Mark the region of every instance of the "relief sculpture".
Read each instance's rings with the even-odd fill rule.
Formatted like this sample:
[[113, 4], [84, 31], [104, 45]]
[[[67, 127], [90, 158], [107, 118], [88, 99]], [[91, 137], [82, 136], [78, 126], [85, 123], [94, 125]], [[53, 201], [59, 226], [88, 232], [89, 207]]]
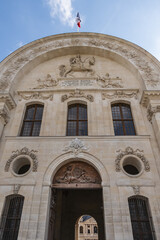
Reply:
[[73, 163], [67, 164], [66, 166], [61, 168], [57, 173], [53, 181], [53, 183], [57, 184], [58, 183], [68, 184], [75, 183], [79, 183], [83, 184], [85, 183], [100, 184], [101, 182], [100, 176], [98, 174], [93, 167], [85, 163], [81, 162], [75, 162]]
[[58, 81], [52, 76], [49, 74], [48, 73], [45, 79], [39, 79], [37, 80], [38, 84], [34, 89], [45, 89], [53, 87], [58, 85]]
[[59, 73], [61, 77], [67, 77], [68, 75], [72, 77], [73, 77], [75, 72], [84, 72], [85, 74], [85, 76], [90, 75], [90, 76], [94, 75], [94, 69], [93, 71], [92, 67], [95, 63], [95, 58], [93, 57], [88, 57], [83, 60], [82, 60], [80, 55], [78, 55], [75, 57], [70, 58], [70, 66], [68, 67], [65, 65], [61, 65], [59, 68]]

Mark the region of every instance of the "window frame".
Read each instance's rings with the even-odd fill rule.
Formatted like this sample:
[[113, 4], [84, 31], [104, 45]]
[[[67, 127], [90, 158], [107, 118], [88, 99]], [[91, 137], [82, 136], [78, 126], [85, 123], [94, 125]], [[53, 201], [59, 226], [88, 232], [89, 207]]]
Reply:
[[[136, 136], [137, 134], [136, 135], [136, 130], [134, 121], [131, 107], [130, 103], [118, 102], [114, 103], [111, 103], [111, 108], [112, 120], [114, 132], [115, 136]], [[126, 133], [125, 125], [125, 121], [127, 121], [132, 122], [134, 131], [135, 134], [133, 134], [131, 135]], [[119, 135], [115, 133], [114, 121], [121, 122], [122, 124], [123, 134]], [[125, 118], [123, 117], [122, 106], [128, 107], [130, 109], [131, 117], [132, 118]], [[112, 107], [115, 107], [113, 106], [118, 106], [120, 111], [120, 114], [121, 118], [117, 119], [119, 118], [115, 119], [113, 116]]]
[[[17, 240], [18, 238], [19, 231], [21, 220], [23, 210], [24, 202], [24, 196], [17, 194], [14, 194], [6, 196], [2, 213], [0, 225], [0, 239], [4, 240], [7, 239], [8, 239], [8, 235], [7, 238], [4, 234], [7, 232], [6, 230], [8, 230], [8, 233], [11, 232], [12, 234], [12, 238], [13, 240]], [[15, 217], [14, 213], [11, 215], [9, 215], [9, 209], [11, 212], [11, 207], [13, 208], [13, 202], [11, 206], [11, 201], [15, 199], [16, 201], [16, 198], [19, 198], [19, 203], [17, 207], [18, 208], [14, 207], [14, 210], [17, 210], [16, 213], [16, 215], [18, 210], [20, 210], [17, 215]], [[14, 221], [14, 228], [11, 228], [11, 227], [7, 229], [7, 222], [7, 220], [9, 225], [9, 220], [12, 221]]]
[[[41, 128], [43, 116], [44, 108], [44, 104], [38, 103], [33, 103], [28, 105], [27, 104], [23, 118], [22, 127], [21, 126], [20, 136], [23, 137], [38, 137], [40, 134]], [[32, 124], [31, 128], [30, 129], [30, 134], [28, 135], [23, 135], [24, 127], [26, 122], [31, 122]], [[33, 129], [35, 121], [36, 122], [40, 122], [40, 127], [39, 134], [37, 135], [33, 135], [32, 132], [33, 134]], [[32, 120], [26, 120], [27, 114], [29, 109], [33, 107], [35, 107], [34, 111], [34, 115]], [[41, 120], [36, 120], [35, 117], [37, 112], [37, 108], [40, 107], [42, 107], [43, 109], [42, 116]]]
[[[131, 224], [132, 228], [133, 240], [135, 236], [136, 237], [137, 232], [138, 232], [138, 237], [139, 236], [143, 237], [145, 233], [142, 229], [141, 223], [148, 223], [150, 227], [150, 230], [146, 233], [152, 236], [152, 239], [149, 238], [149, 240], [156, 240], [155, 232], [153, 222], [148, 198], [144, 197], [145, 196], [135, 195], [137, 196], [132, 196], [128, 198], [128, 204], [130, 216]], [[143, 201], [144, 206], [145, 204], [146, 214], [146, 219], [141, 220], [142, 214], [141, 216], [137, 214], [139, 211], [137, 202], [138, 200]], [[136, 211], [136, 218], [133, 219], [131, 215], [131, 210], [130, 205], [131, 201], [135, 201], [136, 203], [134, 207], [135, 207]], [[133, 222], [134, 223], [135, 221], [138, 225], [138, 227], [139, 233], [138, 231], [136, 232], [134, 232]]]
[[[67, 123], [66, 136], [88, 136], [88, 112], [87, 105], [82, 103], [74, 103], [69, 105], [68, 104], [67, 115]], [[68, 132], [69, 134], [68, 127], [68, 123], [70, 122], [76, 122], [76, 135], [69, 135]], [[82, 122], [86, 122], [87, 129], [87, 133], [84, 135], [79, 135], [79, 123]], [[76, 116], [77, 114], [76, 118], [77, 116], [76, 120], [70, 120], [68, 119], [69, 115], [69, 109], [70, 109], [75, 106], [76, 106]], [[86, 109], [86, 111], [87, 119], [86, 120], [80, 119], [79, 118], [79, 107], [82, 106]]]

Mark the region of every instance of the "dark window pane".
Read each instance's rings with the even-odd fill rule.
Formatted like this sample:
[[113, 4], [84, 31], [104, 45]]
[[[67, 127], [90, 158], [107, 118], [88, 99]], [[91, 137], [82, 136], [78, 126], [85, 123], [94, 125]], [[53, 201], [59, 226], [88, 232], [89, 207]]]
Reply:
[[132, 119], [131, 111], [130, 110], [130, 106], [126, 106], [122, 105], [121, 109], [122, 107], [122, 114], [124, 119]]
[[124, 135], [123, 126], [121, 121], [114, 121], [113, 123], [114, 127], [115, 135]]
[[20, 135], [25, 136], [30, 136], [32, 126], [32, 122], [25, 122], [23, 127], [22, 134]]
[[132, 121], [124, 121], [124, 123], [126, 135], [135, 135], [135, 131], [134, 126]]
[[42, 120], [43, 108], [42, 106], [38, 106], [36, 110], [35, 119], [38, 120]]
[[79, 120], [87, 120], [87, 110], [86, 106], [81, 106], [80, 104], [79, 109]]
[[152, 222], [150, 220], [149, 213], [148, 204], [147, 200], [142, 198], [143, 197], [138, 197], [136, 198], [131, 198], [127, 201], [129, 201], [129, 207], [131, 218], [132, 228], [134, 239], [142, 239], [151, 240], [155, 239], [154, 236], [154, 234], [151, 229], [152, 229], [151, 226]]
[[88, 130], [87, 127], [87, 107], [85, 105], [79, 104], [75, 104], [70, 106], [69, 105], [68, 111], [67, 128], [67, 135], [70, 136], [82, 136], [87, 135]]
[[22, 128], [21, 132], [21, 136], [39, 136], [41, 123], [43, 112], [43, 106], [35, 104], [36, 105], [30, 106], [28, 107], [26, 111], [25, 119], [24, 119]]
[[68, 120], [76, 120], [77, 118], [77, 106], [73, 106], [74, 107], [70, 107], [68, 110]]
[[74, 121], [70, 121], [68, 122], [68, 126], [67, 133], [68, 131], [68, 136], [76, 136], [76, 122]]
[[25, 120], [33, 120], [34, 116], [35, 108], [34, 106], [32, 107], [27, 108], [26, 117], [25, 115]]
[[120, 108], [119, 106], [113, 106], [112, 109], [112, 113], [113, 119], [121, 119]]
[[34, 122], [32, 133], [32, 136], [39, 136], [41, 124], [41, 122]]
[[86, 121], [82, 121], [80, 122], [79, 123], [79, 130], [78, 135], [81, 136], [86, 136], [87, 134], [87, 122]]
[[112, 115], [114, 127], [115, 133], [115, 135], [135, 135], [135, 130], [133, 121], [131, 111], [130, 106], [125, 104], [119, 103], [120, 104], [112, 105]]
[[24, 197], [17, 195], [11, 195], [6, 198], [5, 206], [3, 211], [1, 224], [0, 229], [0, 239], [5, 240], [10, 240], [8, 239], [17, 240], [20, 222], [22, 211], [24, 199]]

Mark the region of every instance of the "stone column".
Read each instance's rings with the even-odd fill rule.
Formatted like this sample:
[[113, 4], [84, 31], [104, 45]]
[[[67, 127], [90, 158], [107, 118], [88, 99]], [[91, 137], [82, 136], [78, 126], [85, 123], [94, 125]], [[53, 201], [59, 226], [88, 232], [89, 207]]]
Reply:
[[105, 234], [105, 238], [106, 240], [115, 239], [114, 234], [113, 221], [112, 208], [110, 192], [110, 187], [108, 186], [103, 186], [103, 202], [104, 214], [104, 218]]

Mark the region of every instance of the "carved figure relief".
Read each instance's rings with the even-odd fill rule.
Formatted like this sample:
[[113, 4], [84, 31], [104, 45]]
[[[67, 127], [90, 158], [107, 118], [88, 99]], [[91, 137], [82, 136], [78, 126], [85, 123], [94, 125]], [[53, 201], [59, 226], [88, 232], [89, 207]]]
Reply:
[[77, 156], [79, 153], [83, 152], [88, 151], [88, 147], [84, 147], [86, 146], [82, 143], [82, 141], [77, 138], [73, 139], [75, 140], [72, 140], [70, 144], [66, 147], [65, 148], [63, 151], [67, 152], [71, 152], [75, 155], [73, 156]]
[[149, 163], [146, 159], [143, 153], [143, 150], [139, 150], [139, 149], [134, 150], [130, 147], [127, 147], [124, 151], [120, 150], [117, 151], [118, 154], [116, 159], [115, 161], [116, 169], [117, 173], [118, 171], [122, 171], [121, 170], [120, 162], [123, 157], [129, 155], [133, 155], [133, 156], [135, 155], [136, 156], [143, 162], [145, 171], [150, 171], [150, 167]]
[[61, 183], [66, 184], [79, 183], [84, 184], [86, 183], [99, 184], [101, 183], [101, 179], [99, 175], [93, 167], [86, 163], [82, 162], [73, 162], [67, 164], [61, 168], [59, 170], [55, 176], [53, 180], [53, 184]]
[[102, 93], [102, 98], [104, 101], [107, 97], [109, 99], [120, 98], [131, 98], [135, 97], [133, 98], [137, 99], [137, 96], [138, 90], [132, 91], [118, 90], [113, 91], [115, 92], [107, 93]]
[[49, 74], [48, 73], [45, 79], [39, 79], [37, 80], [38, 84], [34, 89], [45, 89], [54, 87], [58, 85], [58, 80], [54, 77]]
[[38, 163], [37, 156], [34, 154], [38, 151], [34, 150], [29, 150], [29, 149], [25, 147], [20, 150], [13, 151], [11, 156], [7, 161], [5, 167], [5, 171], [8, 172], [11, 164], [13, 160], [19, 156], [20, 156], [23, 155], [21, 156], [27, 155], [31, 158], [33, 162], [33, 166], [32, 170], [33, 172], [37, 172]]
[[76, 89], [75, 91], [64, 95], [62, 95], [61, 100], [63, 102], [70, 98], [84, 98], [90, 101], [91, 102], [95, 101], [94, 100], [94, 97], [93, 96], [89, 94], [85, 94], [83, 91]]
[[111, 77], [110, 77], [109, 73], [106, 73], [105, 76], [98, 76], [97, 78], [97, 82], [101, 87], [106, 88], [121, 88], [123, 87], [122, 83], [122, 79], [118, 77], [115, 78]]
[[60, 65], [59, 70], [60, 71], [59, 73], [61, 77], [65, 77], [69, 76], [74, 77], [74, 73], [77, 72], [84, 72], [85, 74], [85, 76], [90, 75], [90, 76], [94, 75], [94, 69], [93, 71], [92, 67], [95, 63], [95, 58], [93, 57], [89, 57], [82, 60], [80, 55], [78, 55], [75, 57], [70, 58], [70, 66], [68, 67], [64, 65]]
[[47, 99], [51, 101], [53, 100], [53, 95], [52, 93], [44, 92], [20, 92], [18, 93], [21, 98], [19, 100], [25, 99], [23, 100], [38, 99], [47, 100]]

